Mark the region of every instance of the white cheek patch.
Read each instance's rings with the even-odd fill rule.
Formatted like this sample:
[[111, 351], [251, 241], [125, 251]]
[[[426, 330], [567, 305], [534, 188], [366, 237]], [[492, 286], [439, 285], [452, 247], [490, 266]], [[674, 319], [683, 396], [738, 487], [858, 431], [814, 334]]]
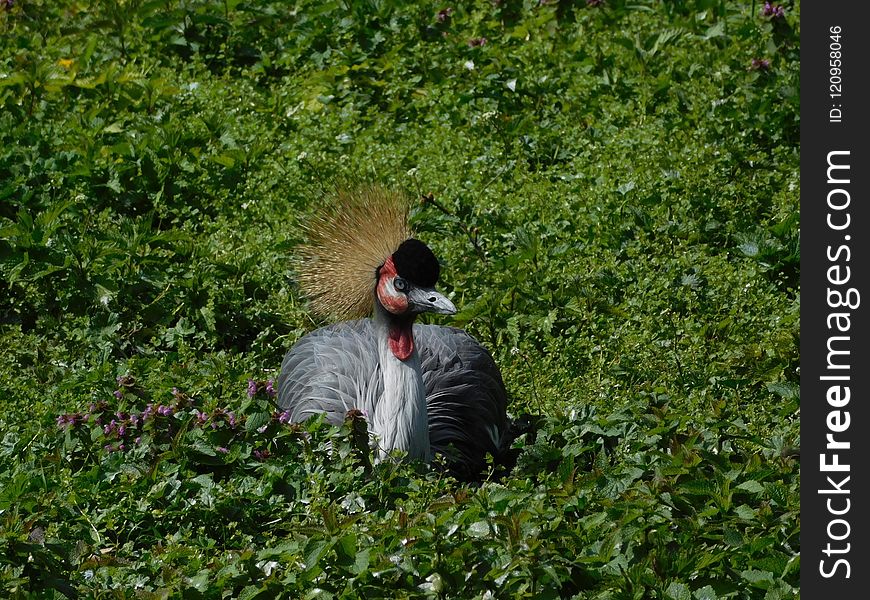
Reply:
[[403, 293], [396, 290], [393, 284], [392, 278], [383, 277], [378, 286], [378, 298], [385, 309], [394, 314], [403, 314], [408, 310], [409, 306], [408, 297]]

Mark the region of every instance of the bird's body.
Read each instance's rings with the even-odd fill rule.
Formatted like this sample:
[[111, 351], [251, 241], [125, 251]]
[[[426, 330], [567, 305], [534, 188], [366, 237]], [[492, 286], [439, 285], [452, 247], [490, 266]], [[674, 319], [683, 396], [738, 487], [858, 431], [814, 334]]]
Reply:
[[[301, 421], [323, 412], [329, 422], [340, 425], [348, 411], [355, 408], [362, 411], [383, 448], [404, 448], [411, 457], [427, 460], [434, 452], [454, 456], [471, 471], [480, 470], [487, 453], [497, 456], [508, 426], [506, 408], [507, 399], [500, 372], [488, 351], [462, 329], [417, 323], [413, 327], [423, 398], [406, 389], [399, 407], [384, 402], [389, 386], [402, 390], [402, 382], [389, 375], [394, 358], [376, 350], [379, 341], [372, 318], [342, 322], [319, 329], [303, 337], [283, 360], [279, 382], [278, 404], [290, 410], [291, 421]], [[420, 417], [426, 417], [425, 427], [420, 424]]]
[[434, 289], [441, 268], [428, 246], [411, 237], [403, 216], [400, 196], [372, 187], [340, 196], [331, 216], [319, 219], [308, 233], [314, 241], [303, 250], [307, 272], [301, 273], [303, 290], [312, 298], [315, 309], [347, 318], [370, 310], [371, 318], [348, 320], [313, 331], [300, 339], [284, 358], [278, 383], [278, 404], [295, 423], [321, 413], [332, 423], [341, 423], [351, 409], [363, 412], [382, 454], [395, 449], [407, 452], [410, 458], [430, 461], [435, 453], [443, 453], [458, 472], [474, 473], [483, 467], [487, 453], [497, 457], [507, 437], [509, 424], [506, 413], [507, 396], [499, 369], [486, 349], [464, 331], [450, 327], [414, 324], [415, 317], [422, 312], [455, 314], [453, 303]]

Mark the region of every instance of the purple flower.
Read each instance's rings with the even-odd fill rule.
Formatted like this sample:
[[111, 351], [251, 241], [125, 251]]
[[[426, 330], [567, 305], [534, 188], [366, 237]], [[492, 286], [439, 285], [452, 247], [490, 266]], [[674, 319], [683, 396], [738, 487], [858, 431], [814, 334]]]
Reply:
[[157, 412], [159, 415], [168, 417], [174, 414], [174, 410], [171, 406], [165, 405], [158, 405]]
[[142, 421], [146, 421], [154, 414], [155, 410], [153, 404], [150, 403], [146, 405], [146, 409], [142, 412], [141, 417]]
[[766, 71], [770, 69], [771, 63], [769, 59], [763, 59], [752, 58], [750, 69], [755, 70], [761, 70]]
[[282, 411], [278, 416], [278, 421], [282, 424], [286, 424], [290, 422], [291, 418], [291, 416], [290, 411]]
[[129, 421], [132, 426], [137, 426], [139, 422], [139, 418], [136, 414], [131, 414], [129, 418]]
[[771, 4], [769, 1], [764, 3], [761, 11], [761, 15], [773, 19], [783, 18], [785, 13], [784, 12], [784, 7], [781, 5], [777, 5]]
[[237, 424], [236, 416], [233, 412], [229, 412], [231, 413], [228, 413], [228, 423], [230, 427], [230, 428], [235, 429]]
[[138, 445], [141, 443], [141, 436], [137, 436], [134, 440], [134, 442], [137, 446]]
[[267, 381], [266, 385], [265, 390], [267, 394], [270, 398], [274, 398], [275, 397], [277, 393], [275, 389], [274, 388], [274, 381], [270, 379], [270, 380]]
[[115, 390], [113, 393], [113, 394], [117, 399], [121, 399], [123, 396], [123, 392], [120, 390]]
[[58, 427], [71, 427], [75, 425], [77, 420], [81, 416], [77, 414], [67, 413], [58, 416], [56, 420]]
[[260, 450], [256, 448], [253, 452], [253, 454], [258, 460], [263, 461], [267, 459], [271, 454], [268, 449]]
[[436, 21], [439, 23], [444, 23], [449, 22], [451, 16], [453, 12], [453, 9], [448, 7], [441, 10], [436, 14]]
[[479, 37], [477, 38], [473, 38], [469, 40], [468, 45], [471, 47], [482, 47], [487, 43], [487, 39], [484, 37]]
[[251, 398], [255, 396], [258, 390], [258, 386], [256, 381], [249, 378], [247, 388], [247, 395]]
[[229, 452], [229, 450], [225, 447], [218, 447], [216, 450], [221, 453], [225, 454]]
[[126, 427], [123, 423], [118, 427], [117, 434], [119, 438], [121, 438], [125, 436], [126, 432]]
[[204, 424], [208, 419], [209, 418], [207, 413], [197, 410], [195, 412], [198, 424]]

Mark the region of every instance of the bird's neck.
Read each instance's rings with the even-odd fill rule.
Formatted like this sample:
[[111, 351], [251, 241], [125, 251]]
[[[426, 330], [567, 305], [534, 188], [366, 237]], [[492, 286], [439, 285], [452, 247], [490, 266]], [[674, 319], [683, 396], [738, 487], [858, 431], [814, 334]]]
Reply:
[[384, 391], [371, 419], [374, 433], [379, 437], [379, 443], [383, 453], [395, 449], [405, 450], [411, 459], [421, 459], [428, 462], [431, 458], [425, 390], [422, 375], [420, 358], [414, 343], [412, 331], [413, 319], [401, 321], [378, 305], [375, 313], [374, 322], [377, 335], [378, 350], [384, 386]]

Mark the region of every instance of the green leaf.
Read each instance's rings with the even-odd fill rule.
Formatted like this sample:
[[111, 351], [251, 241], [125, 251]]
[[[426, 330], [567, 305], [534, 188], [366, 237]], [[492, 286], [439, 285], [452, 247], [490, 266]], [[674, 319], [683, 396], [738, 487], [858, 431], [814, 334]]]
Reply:
[[694, 591], [693, 595], [696, 600], [718, 600], [718, 596], [715, 591], [710, 585], [707, 585]]
[[742, 546], [744, 542], [744, 537], [738, 530], [731, 528], [726, 527], [723, 532], [723, 540], [726, 544], [730, 546], [737, 547]]
[[245, 427], [246, 431], [251, 432], [256, 430], [268, 424], [271, 420], [271, 414], [266, 412], [255, 412], [248, 415], [245, 422]]
[[723, 37], [725, 34], [725, 23], [722, 19], [713, 25], [708, 28], [702, 37], [707, 40], [719, 37]]
[[103, 128], [102, 132], [108, 134], [122, 133], [125, 130], [121, 121], [117, 121], [110, 124]]
[[321, 539], [312, 538], [306, 545], [303, 554], [303, 561], [305, 570], [308, 571], [315, 569], [322, 558], [327, 552], [330, 549], [331, 545], [329, 541]]
[[756, 510], [753, 508], [745, 504], [736, 507], [734, 510], [738, 517], [744, 520], [750, 521], [755, 519], [756, 515]]
[[228, 168], [231, 168], [235, 166], [236, 162], [234, 158], [230, 156], [225, 154], [220, 155], [214, 155], [210, 157], [210, 161], [211, 160]]
[[239, 595], [239, 600], [252, 600], [259, 598], [271, 597], [272, 593], [258, 586], [250, 585], [242, 589], [241, 593]]
[[215, 486], [215, 482], [210, 474], [203, 474], [193, 478], [193, 481], [204, 489], [211, 489]]
[[341, 557], [351, 559], [355, 559], [357, 552], [357, 535], [350, 533], [340, 538], [336, 544], [336, 550]]
[[676, 582], [672, 582], [665, 591], [665, 596], [671, 600], [691, 600], [691, 592], [689, 588], [686, 584]]
[[488, 522], [480, 520], [473, 523], [467, 528], [467, 532], [469, 536], [474, 537], [483, 537], [487, 536], [490, 532], [490, 528]]
[[351, 570], [354, 574], [359, 575], [365, 572], [369, 569], [370, 561], [370, 553], [371, 551], [368, 547], [356, 553], [353, 566]]
[[772, 572], [750, 569], [741, 572], [741, 577], [750, 583], [753, 587], [757, 587], [763, 589], [767, 589], [774, 583], [774, 576]]
[[617, 188], [617, 192], [624, 195], [636, 188], [636, 184], [633, 180], [625, 183], [621, 185]]
[[754, 494], [759, 494], [764, 492], [765, 488], [758, 482], [754, 480], [748, 480], [741, 483], [735, 487], [735, 489], [744, 490], [750, 492]]
[[212, 571], [207, 569], [205, 569], [200, 571], [190, 579], [190, 585], [199, 592], [204, 592], [209, 589], [209, 584]]

